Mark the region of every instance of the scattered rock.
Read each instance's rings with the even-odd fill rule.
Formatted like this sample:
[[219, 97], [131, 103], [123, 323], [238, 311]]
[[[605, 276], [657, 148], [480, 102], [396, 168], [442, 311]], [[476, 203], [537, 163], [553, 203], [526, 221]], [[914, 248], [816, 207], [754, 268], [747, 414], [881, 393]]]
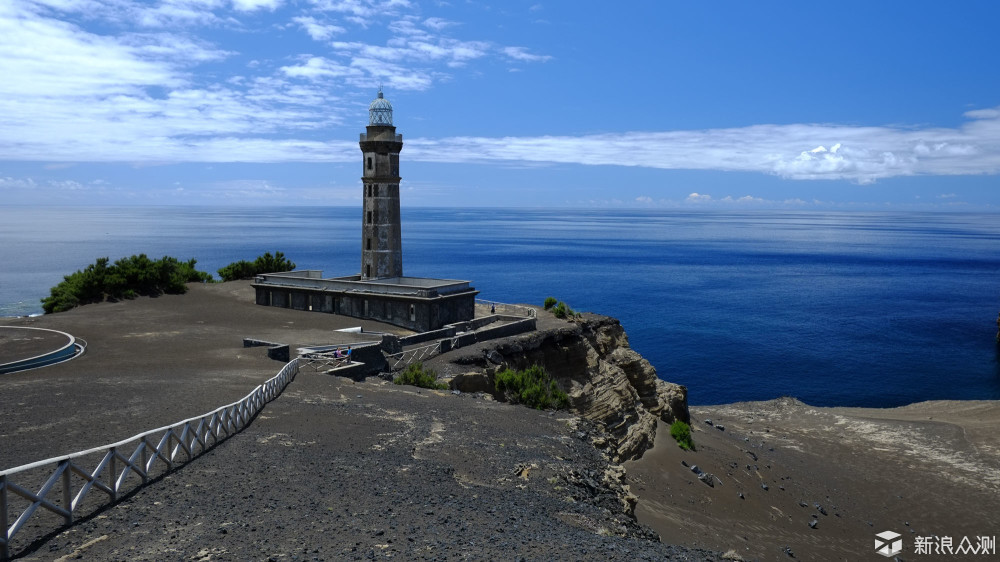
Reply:
[[809, 527], [813, 529], [814, 529], [817, 527], [818, 521], [815, 519], [813, 519], [809, 521]]
[[726, 426], [719, 424], [714, 427], [720, 431], [725, 431], [725, 427]]
[[709, 473], [702, 473], [698, 475], [698, 479], [709, 486], [714, 488], [715, 482], [715, 478], [713, 474]]
[[690, 468], [692, 472], [693, 472], [700, 475], [702, 472], [700, 468], [696, 465], [692, 465]]
[[762, 483], [761, 486], [762, 489], [766, 491], [770, 489], [766, 483]]
[[707, 419], [703, 421], [705, 422], [704, 423], [710, 426], [713, 426], [713, 422], [711, 419]]

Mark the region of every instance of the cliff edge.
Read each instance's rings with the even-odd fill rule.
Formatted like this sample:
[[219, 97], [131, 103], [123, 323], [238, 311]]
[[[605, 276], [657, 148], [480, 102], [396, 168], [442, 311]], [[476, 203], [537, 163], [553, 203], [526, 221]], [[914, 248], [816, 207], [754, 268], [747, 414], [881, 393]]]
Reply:
[[584, 418], [600, 423], [607, 432], [593, 438], [594, 445], [605, 450], [614, 463], [637, 459], [653, 445], [658, 420], [670, 424], [677, 420], [689, 422], [686, 387], [660, 380], [653, 366], [629, 346], [627, 335], [618, 319], [594, 314], [586, 314], [571, 321], [560, 320], [540, 310], [538, 330], [525, 334], [479, 343], [435, 359], [428, 364], [450, 379], [452, 388], [466, 392], [494, 392], [493, 375], [504, 368], [524, 369], [538, 363], [548, 371], [570, 398], [570, 410]]

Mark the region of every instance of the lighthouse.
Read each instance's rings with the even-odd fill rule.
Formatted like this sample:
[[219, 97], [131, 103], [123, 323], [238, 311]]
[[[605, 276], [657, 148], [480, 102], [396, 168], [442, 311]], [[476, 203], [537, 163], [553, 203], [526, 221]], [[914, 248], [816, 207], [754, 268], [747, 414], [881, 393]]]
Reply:
[[399, 182], [399, 155], [402, 148], [402, 135], [395, 132], [392, 104], [384, 96], [380, 87], [376, 99], [371, 102], [369, 108], [369, 121], [366, 132], [361, 134], [359, 143], [363, 158], [363, 192], [361, 277], [363, 281], [403, 277], [402, 259]]
[[469, 281], [403, 276], [401, 234], [399, 157], [403, 143], [393, 124], [393, 107], [380, 90], [369, 106], [369, 117], [366, 132], [360, 134], [360, 149], [362, 153], [362, 203], [361, 273], [352, 275], [324, 278], [321, 270], [297, 270], [289, 272], [258, 274], [251, 285], [256, 290], [256, 303], [261, 305], [335, 314], [385, 322], [418, 332], [434, 331], [449, 325], [473, 320], [475, 316], [475, 299], [478, 292]]

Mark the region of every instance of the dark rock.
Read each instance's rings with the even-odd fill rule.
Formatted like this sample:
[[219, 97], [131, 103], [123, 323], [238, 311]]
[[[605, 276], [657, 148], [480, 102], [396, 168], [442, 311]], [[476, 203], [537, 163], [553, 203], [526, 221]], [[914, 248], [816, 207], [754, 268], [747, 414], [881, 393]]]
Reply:
[[762, 489], [766, 491], [770, 489], [766, 483], [762, 483], [761, 486]]
[[813, 529], [814, 529], [817, 527], [818, 521], [815, 519], [813, 519], [809, 521], [809, 527]]
[[725, 426], [720, 424], [715, 426], [719, 431], [725, 431]]
[[710, 426], [713, 426], [713, 422], [711, 419], [707, 419], [703, 421], [705, 422], [704, 423]]
[[713, 474], [709, 473], [701, 473], [698, 477], [702, 482], [714, 488], [715, 482], [715, 478]]

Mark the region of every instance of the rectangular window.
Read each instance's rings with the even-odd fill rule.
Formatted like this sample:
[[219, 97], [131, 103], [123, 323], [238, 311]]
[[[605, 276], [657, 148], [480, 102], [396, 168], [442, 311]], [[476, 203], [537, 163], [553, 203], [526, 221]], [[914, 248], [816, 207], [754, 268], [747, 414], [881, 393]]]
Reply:
[[366, 250], [371, 250], [371, 238], [368, 238], [366, 244]]
[[409, 308], [410, 321], [415, 321], [415, 305], [411, 304], [410, 303]]
[[372, 212], [373, 211], [368, 211], [367, 214], [367, 223], [370, 224], [372, 223], [372, 217], [373, 219]]
[[368, 157], [367, 160], [367, 166], [368, 170], [371, 170], [373, 167], [372, 157]]
[[374, 197], [378, 197], [379, 195], [379, 187], [377, 184], [373, 186], [373, 195]]

